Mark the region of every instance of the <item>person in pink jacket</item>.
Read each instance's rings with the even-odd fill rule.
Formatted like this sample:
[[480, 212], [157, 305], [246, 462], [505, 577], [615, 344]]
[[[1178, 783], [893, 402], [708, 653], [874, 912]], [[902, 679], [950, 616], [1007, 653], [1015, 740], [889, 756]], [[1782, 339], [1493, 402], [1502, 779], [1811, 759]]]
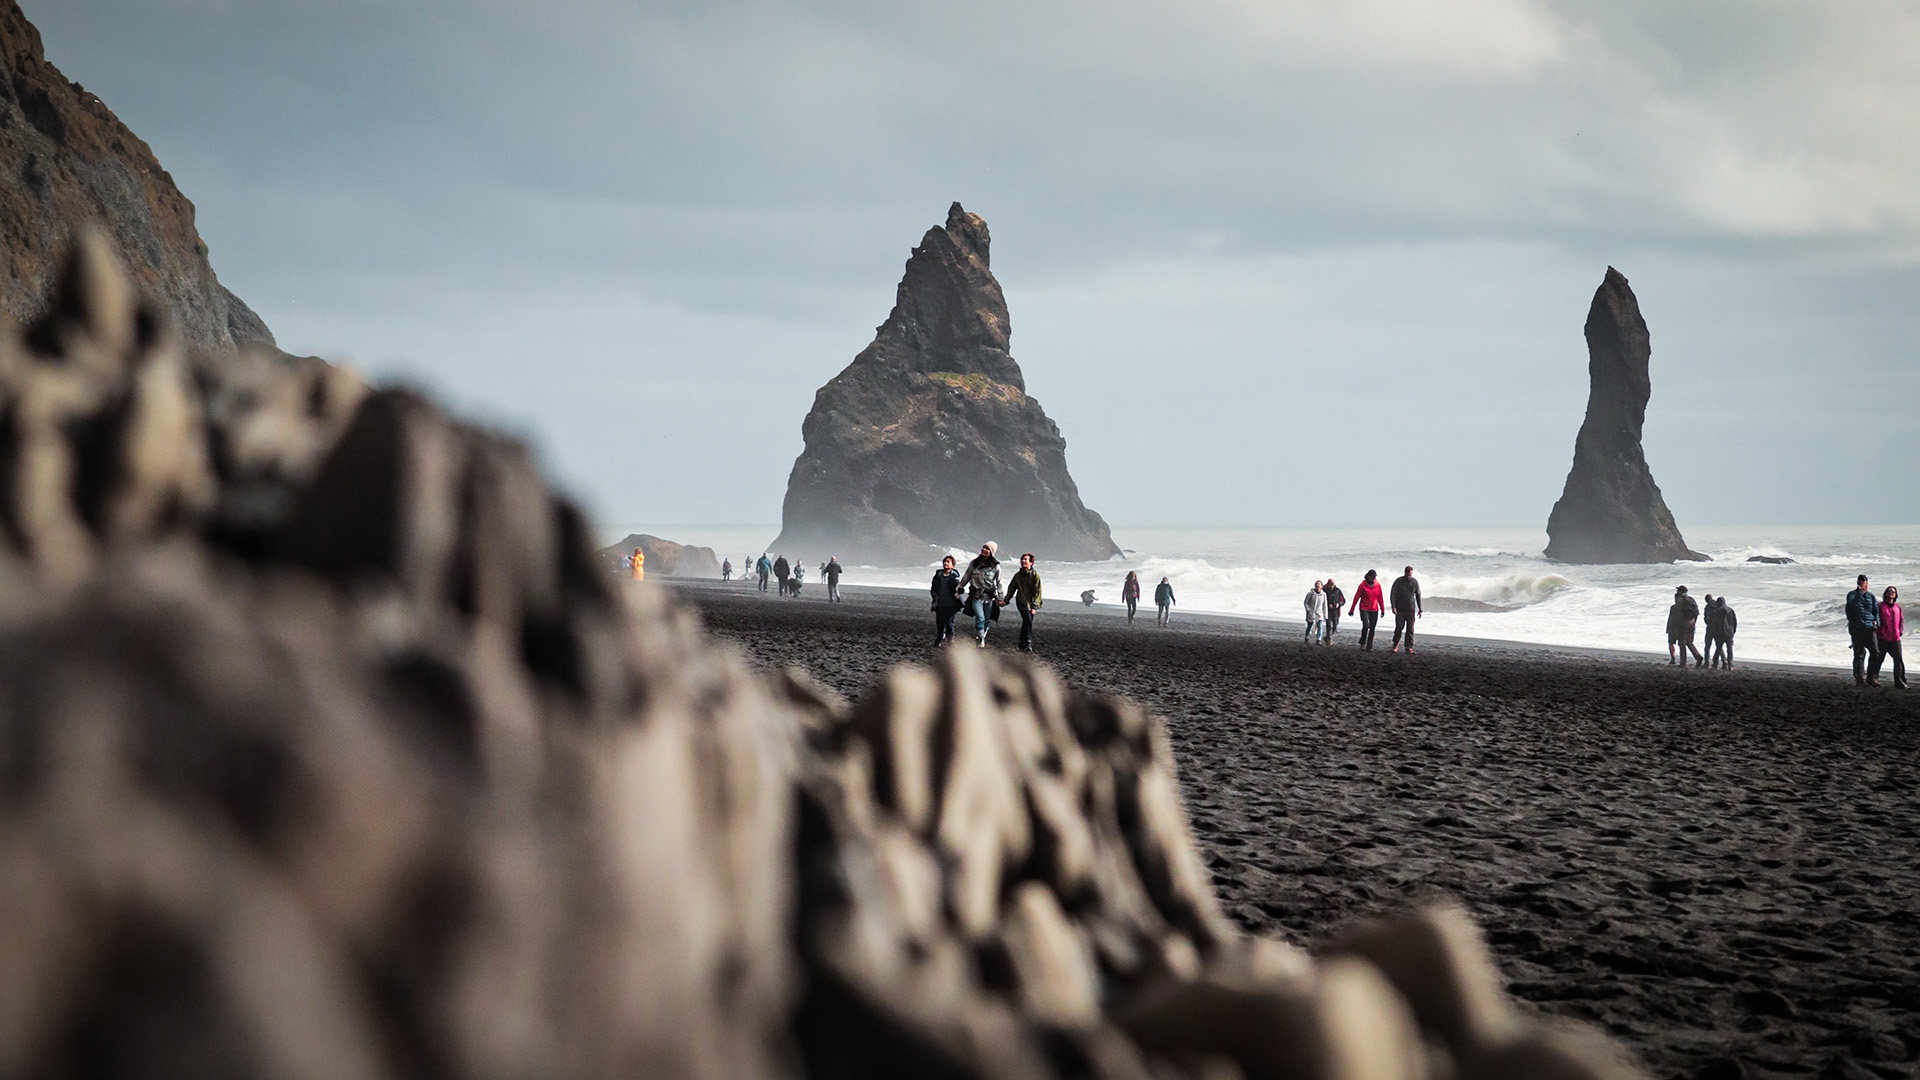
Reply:
[[1879, 674], [1885, 660], [1890, 656], [1893, 660], [1895, 688], [1904, 689], [1908, 686], [1905, 672], [1901, 641], [1903, 630], [1903, 615], [1896, 588], [1890, 587], [1884, 590], [1878, 610], [1877, 642], [1878, 650], [1872, 661], [1867, 681], [1868, 685], [1877, 686]]
[[1349, 615], [1357, 609], [1361, 618], [1360, 648], [1365, 651], [1372, 651], [1375, 631], [1385, 605], [1383, 594], [1376, 571], [1371, 569], [1366, 572], [1363, 582], [1357, 587], [1349, 609]]

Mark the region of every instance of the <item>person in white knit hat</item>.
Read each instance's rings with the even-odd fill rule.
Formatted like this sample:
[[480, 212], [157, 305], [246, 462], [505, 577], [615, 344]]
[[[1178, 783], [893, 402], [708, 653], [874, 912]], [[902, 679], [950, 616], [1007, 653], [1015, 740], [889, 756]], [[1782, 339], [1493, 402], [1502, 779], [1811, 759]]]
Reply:
[[962, 576], [966, 589], [965, 610], [974, 617], [978, 647], [985, 648], [990, 621], [997, 613], [1001, 584], [998, 566], [996, 542], [989, 541], [982, 545], [979, 553], [970, 563]]

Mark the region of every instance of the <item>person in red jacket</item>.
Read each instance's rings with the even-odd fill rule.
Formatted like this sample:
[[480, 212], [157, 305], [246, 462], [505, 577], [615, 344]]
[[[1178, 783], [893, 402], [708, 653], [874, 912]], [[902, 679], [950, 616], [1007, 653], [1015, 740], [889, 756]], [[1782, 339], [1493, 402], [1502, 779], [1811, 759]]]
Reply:
[[1373, 651], [1375, 630], [1384, 608], [1384, 597], [1374, 569], [1366, 572], [1363, 582], [1358, 586], [1349, 608], [1349, 615], [1357, 609], [1361, 618], [1360, 648], [1365, 651]]

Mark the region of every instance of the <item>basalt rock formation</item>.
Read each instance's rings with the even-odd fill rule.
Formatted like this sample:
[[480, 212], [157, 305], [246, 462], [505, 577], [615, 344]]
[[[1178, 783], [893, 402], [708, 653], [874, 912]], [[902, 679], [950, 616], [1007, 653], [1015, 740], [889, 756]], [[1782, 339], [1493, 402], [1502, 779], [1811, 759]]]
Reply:
[[1626, 277], [1610, 266], [1592, 302], [1584, 330], [1590, 354], [1590, 397], [1585, 418], [1577, 436], [1573, 464], [1562, 495], [1549, 516], [1547, 557], [1569, 563], [1653, 563], [1708, 559], [1687, 547], [1646, 462], [1641, 437], [1650, 392], [1650, 336]]
[[644, 569], [650, 575], [694, 578], [718, 578], [721, 573], [720, 558], [712, 548], [694, 545], [684, 545], [647, 534], [631, 534], [624, 539], [599, 551], [601, 562], [612, 572], [617, 572], [637, 547], [645, 557]]
[[21, 339], [0, 329], [0, 987], [0, 1078], [64, 1076], [651, 1077], [694, 1080], [1221, 1077], [1378, 1080], [1635, 1077], [1605, 1042], [1543, 1025], [1512, 1007], [1475, 929], [1457, 909], [1432, 908], [1340, 935], [1317, 960], [1285, 942], [1244, 936], [1220, 912], [1183, 812], [1167, 731], [1137, 706], [1064, 688], [1045, 668], [952, 651], [937, 670], [898, 668], [852, 707], [792, 674], [757, 676], [655, 588], [600, 573], [581, 513], [551, 491], [524, 448], [405, 392], [370, 390], [334, 369], [272, 363], [189, 368], [159, 306], [136, 300], [97, 237], [67, 272], [52, 311]]
[[195, 210], [151, 151], [101, 100], [47, 62], [40, 35], [14, 0], [0, 0], [0, 163], [0, 256], [6, 263], [0, 278], [0, 308], [18, 320], [33, 319], [44, 309], [65, 252], [83, 225], [104, 227], [124, 256], [135, 286], [169, 312], [179, 337], [190, 352], [221, 354], [240, 348], [274, 348], [274, 337], [257, 315], [218, 282], [195, 224]]
[[989, 267], [989, 233], [984, 220], [953, 203], [944, 227], [930, 228], [908, 260], [892, 312], [870, 345], [818, 392], [803, 426], [805, 445], [791, 472], [776, 549], [837, 554], [843, 561], [903, 565], [928, 561], [949, 546], [972, 549], [988, 539], [1053, 560], [1101, 560], [1120, 553], [1103, 518], [1083, 504], [1065, 463], [1065, 440], [1038, 403], [1026, 393], [1022, 371], [1008, 351], [1010, 331], [1005, 298]]

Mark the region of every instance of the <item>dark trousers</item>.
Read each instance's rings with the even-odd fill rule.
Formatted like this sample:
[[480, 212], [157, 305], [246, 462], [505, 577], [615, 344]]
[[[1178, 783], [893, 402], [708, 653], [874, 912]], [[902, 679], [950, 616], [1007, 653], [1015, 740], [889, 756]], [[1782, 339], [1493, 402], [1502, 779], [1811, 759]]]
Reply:
[[1341, 615], [1336, 607], [1332, 607], [1325, 624], [1325, 641], [1330, 644], [1335, 636]]
[[759, 591], [766, 591], [768, 587], [769, 575], [767, 572], [763, 571], [758, 574], [759, 584]]
[[840, 596], [837, 578], [831, 578], [827, 580], [828, 596], [830, 601], [837, 602], [840, 600]]
[[1731, 636], [1709, 637], [1709, 666], [1732, 668], [1733, 664], [1733, 649]]
[[1170, 622], [1170, 605], [1162, 604], [1158, 606], [1157, 626], [1167, 626]]
[[1369, 651], [1373, 649], [1375, 636], [1381, 613], [1379, 611], [1363, 610], [1358, 613], [1361, 621], [1361, 627], [1359, 643], [1361, 648]]
[[1033, 631], [1035, 612], [1031, 609], [1015, 606], [1020, 615], [1021, 623], [1018, 646], [1021, 651], [1031, 651], [1033, 638]]
[[1127, 619], [1129, 623], [1133, 622], [1137, 610], [1138, 602], [1138, 598], [1128, 598], [1126, 601], [1127, 615]]
[[1854, 674], [1857, 682], [1865, 682], [1868, 661], [1877, 661], [1880, 644], [1877, 639], [1877, 631], [1873, 628], [1851, 628]]
[[1869, 668], [1868, 679], [1877, 681], [1884, 662], [1890, 655], [1893, 661], [1895, 686], [1905, 686], [1907, 682], [1905, 673], [1902, 644], [1899, 640], [1878, 640], [1877, 650]]
[[938, 606], [933, 609], [936, 626], [936, 645], [950, 641], [953, 636], [955, 619], [960, 609], [958, 606]]
[[1395, 625], [1392, 646], [1397, 648], [1400, 644], [1404, 633], [1406, 649], [1412, 650], [1414, 642], [1414, 631], [1416, 619], [1415, 613], [1395, 611]]

